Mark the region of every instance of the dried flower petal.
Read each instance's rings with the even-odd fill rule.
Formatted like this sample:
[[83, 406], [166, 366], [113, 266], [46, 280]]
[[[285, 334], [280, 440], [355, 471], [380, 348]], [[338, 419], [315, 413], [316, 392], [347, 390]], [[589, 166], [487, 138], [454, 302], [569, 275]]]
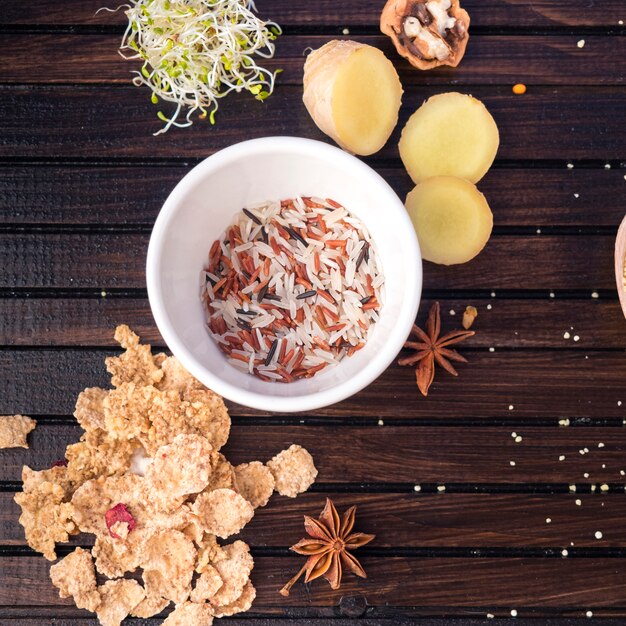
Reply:
[[105, 512], [105, 522], [111, 536], [116, 539], [121, 539], [120, 535], [113, 531], [113, 527], [122, 523], [127, 525], [126, 535], [134, 529], [136, 524], [134, 518], [126, 506], [122, 503], [118, 503], [117, 505]]

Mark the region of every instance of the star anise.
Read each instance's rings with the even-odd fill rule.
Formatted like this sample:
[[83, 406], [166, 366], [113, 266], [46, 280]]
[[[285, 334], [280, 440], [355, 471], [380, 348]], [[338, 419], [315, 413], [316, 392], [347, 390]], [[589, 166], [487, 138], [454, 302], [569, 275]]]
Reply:
[[441, 326], [440, 313], [440, 306], [437, 301], [431, 308], [428, 315], [425, 332], [416, 325], [413, 326], [410, 336], [419, 341], [408, 341], [404, 344], [404, 348], [411, 349], [415, 351], [412, 355], [399, 359], [398, 364], [402, 366], [417, 365], [416, 372], [417, 385], [422, 394], [426, 397], [435, 375], [435, 362], [453, 375], [458, 377], [458, 373], [450, 361], [461, 362], [468, 362], [465, 358], [457, 352], [446, 347], [460, 342], [474, 335], [474, 331], [453, 331], [440, 337]]
[[344, 514], [341, 520], [336, 508], [331, 500], [327, 497], [325, 506], [318, 520], [305, 515], [304, 520], [305, 529], [310, 538], [304, 538], [289, 549], [295, 552], [309, 557], [301, 569], [280, 591], [281, 595], [288, 596], [291, 588], [300, 577], [305, 573], [304, 583], [308, 583], [322, 576], [329, 582], [332, 589], [340, 588], [343, 568], [347, 569], [359, 577], [366, 578], [366, 573], [359, 562], [349, 551], [364, 546], [375, 538], [375, 535], [360, 533], [351, 533], [355, 522], [356, 506], [350, 507]]

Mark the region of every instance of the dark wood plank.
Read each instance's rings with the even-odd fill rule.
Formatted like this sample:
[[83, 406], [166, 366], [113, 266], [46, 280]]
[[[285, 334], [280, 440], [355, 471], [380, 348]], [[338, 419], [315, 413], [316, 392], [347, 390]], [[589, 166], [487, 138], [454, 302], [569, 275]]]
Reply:
[[[425, 494], [421, 495], [308, 493], [293, 500], [275, 497], [266, 508], [258, 509], [254, 519], [243, 531], [242, 538], [253, 547], [286, 547], [295, 543], [303, 534], [303, 515], [318, 515], [323, 507], [326, 495], [330, 496], [340, 511], [352, 505], [358, 505], [358, 530], [377, 534], [373, 548], [539, 548], [568, 549], [567, 556], [575, 556], [577, 548], [626, 547], [626, 530], [623, 523], [626, 512], [623, 493], [601, 497], [587, 495], [465, 494]], [[17, 522], [20, 510], [13, 500], [13, 493], [0, 493], [0, 546], [25, 546], [23, 529]], [[71, 543], [91, 546], [92, 535], [78, 535]], [[594, 533], [600, 530], [604, 539], [597, 540]], [[575, 504], [577, 499], [581, 499], [582, 507]]]
[[[598, 485], [596, 496], [602, 496], [599, 484], [622, 485], [626, 480], [620, 472], [625, 469], [626, 429], [602, 427], [569, 428], [555, 427], [507, 426], [376, 426], [375, 420], [370, 420], [370, 426], [352, 425], [250, 425], [239, 422], [234, 425], [224, 454], [235, 464], [257, 460], [267, 460], [292, 443], [298, 443], [308, 448], [316, 460], [319, 471], [318, 483], [340, 485], [347, 483], [363, 484], [379, 488], [384, 483], [395, 483], [412, 494], [413, 484], [421, 484], [433, 491], [433, 485], [448, 485], [453, 492], [458, 485], [470, 486], [474, 484], [500, 485], [554, 484], [567, 491], [569, 483], [579, 485], [582, 494], [592, 484]], [[44, 418], [30, 436], [31, 448], [1, 451], [0, 481], [19, 481], [23, 463], [40, 470], [64, 456], [66, 446], [78, 440], [82, 433], [78, 426], [47, 423]], [[511, 435], [512, 431], [523, 438], [518, 444]], [[581, 455], [579, 450], [588, 448], [590, 453]], [[580, 513], [573, 508], [572, 515]]]
[[[362, 392], [340, 403], [305, 415], [338, 418], [357, 416], [392, 419], [416, 419], [465, 421], [492, 418], [513, 421], [520, 419], [557, 421], [557, 417], [626, 419], [626, 395], [623, 390], [623, 382], [626, 377], [626, 360], [621, 352], [569, 350], [557, 351], [500, 351], [494, 352], [465, 352], [471, 363], [459, 366], [460, 377], [456, 378], [439, 372], [428, 398], [421, 397], [415, 385], [414, 370], [393, 365], [381, 377]], [[108, 386], [103, 360], [112, 351], [69, 349], [6, 349], [0, 352], [0, 414], [21, 413], [41, 415], [67, 415], [72, 412], [77, 394], [87, 386]], [[257, 411], [232, 405], [233, 415], [260, 415]]]
[[[0, 157], [101, 157], [202, 157], [242, 139], [273, 135], [302, 135], [320, 139], [325, 137], [315, 127], [303, 105], [300, 87], [282, 86], [273, 97], [261, 104], [245, 94], [229, 98], [228, 106], [222, 105], [217, 126], [197, 122], [192, 128], [153, 137], [161, 126], [146, 91], [130, 86], [110, 85], [105, 94], [96, 86], [19, 87], [7, 86], [0, 88], [0, 118], [2, 122]], [[574, 87], [537, 87], [521, 99], [511, 93], [510, 87], [487, 87], [472, 87], [473, 95], [483, 100], [498, 122], [501, 134], [500, 159], [621, 159], [626, 141], [626, 126], [621, 123], [625, 96], [619, 87], [598, 87], [589, 91]], [[390, 141], [376, 157], [397, 158], [396, 144], [405, 119], [427, 96], [450, 89], [425, 86], [407, 88], [400, 123]]]
[[[600, 26], [617, 27], [622, 7], [620, 0], [604, 0], [600, 3], [590, 3], [586, 0], [572, 0], [565, 5], [558, 0], [465, 0], [462, 5], [470, 12], [474, 26], [535, 27], [558, 26]], [[327, 26], [342, 27], [349, 25], [375, 26], [380, 18], [381, 4], [374, 0], [344, 0], [340, 13], [334, 0], [316, 0], [314, 12], [310, 4], [283, 0], [266, 0], [258, 6], [262, 18], [272, 18], [283, 25], [321, 27]], [[25, 0], [18, 4], [5, 6], [0, 17], [0, 24], [39, 24], [62, 25], [124, 24], [123, 11], [113, 14], [104, 11], [95, 16], [96, 11], [108, 3], [97, 0], [65, 0], [62, 4], [51, 0]], [[115, 3], [109, 3], [115, 9]]]
[[[354, 621], [350, 619], [333, 618], [329, 619], [303, 618], [294, 619], [257, 617], [244, 619], [228, 618], [227, 624], [234, 626], [289, 626], [353, 626]], [[422, 617], [404, 618], [396, 609], [394, 618], [359, 618], [358, 626], [449, 626], [449, 621], [445, 618]], [[515, 622], [516, 626], [589, 626], [588, 617], [576, 618], [560, 617], [555, 619], [548, 618], [539, 622], [537, 618], [523, 619], [518, 618]], [[28, 613], [19, 609], [6, 609], [0, 610], [2, 614], [10, 614], [20, 616], [19, 626], [41, 626], [41, 621], [35, 619], [23, 619], [21, 615], [41, 615], [40, 620], [50, 616], [50, 612], [43, 608], [31, 608]], [[499, 611], [502, 617], [489, 619], [485, 617], [463, 618], [462, 626], [510, 626], [510, 613]], [[80, 626], [99, 626], [97, 619], [87, 619], [80, 617], [61, 617], [54, 620], [55, 626], [76, 626], [78, 618]], [[124, 622], [124, 626], [159, 626], [163, 618], [144, 620], [128, 618]], [[623, 622], [618, 619], [604, 618], [601, 626], [622, 626]], [[16, 622], [10, 616], [4, 619], [0, 618], [0, 626], [15, 626]], [[339, 614], [348, 614], [349, 609], [343, 609], [340, 603]], [[343, 604], [346, 608], [352, 606], [347, 600]], [[478, 611], [468, 611], [469, 614], [478, 614]], [[68, 609], [59, 609], [65, 613]]]
[[[262, 557], [256, 559], [252, 580], [258, 589], [254, 612], [278, 611], [287, 607], [333, 607], [347, 594], [363, 594], [369, 606], [434, 607], [448, 607], [451, 615], [467, 609], [514, 608], [523, 616], [522, 608], [573, 610], [577, 607], [586, 609], [623, 607], [626, 590], [626, 560], [600, 558], [578, 559], [574, 568], [569, 559], [475, 558], [450, 558], [422, 559], [365, 557], [362, 562], [368, 574], [367, 581], [347, 575], [340, 591], [334, 592], [324, 583], [295, 586], [289, 598], [280, 597], [278, 590], [301, 566], [303, 560], [295, 557], [276, 558]], [[5, 582], [0, 591], [0, 605], [69, 606], [71, 601], [59, 599], [48, 579], [49, 564], [41, 557], [8, 557], [0, 560], [0, 576]]]
[[[580, 290], [615, 289], [613, 262], [614, 237], [599, 235], [550, 236], [546, 235], [514, 236], [493, 236], [485, 249], [476, 259], [464, 265], [447, 267], [426, 263], [424, 267], [424, 289], [475, 289]], [[0, 234], [0, 266], [4, 268], [0, 278], [0, 288], [120, 289], [145, 288], [145, 258], [149, 234], [113, 233], [98, 234], [51, 234], [45, 233], [23, 234]], [[207, 251], [211, 242], [207, 239]]]
[[[486, 348], [577, 348], [581, 349], [626, 348], [623, 314], [617, 300], [571, 300], [551, 299], [547, 293], [545, 299], [440, 299], [444, 328], [460, 327], [462, 314], [468, 304], [475, 304], [480, 314], [473, 328], [478, 333], [465, 342], [464, 346]], [[145, 342], [157, 346], [164, 346], [164, 342], [154, 324], [147, 299], [110, 297], [82, 299], [80, 298], [0, 298], [0, 345], [15, 346], [118, 347], [113, 338], [113, 330], [118, 324], [129, 323]], [[424, 320], [433, 300], [425, 298], [420, 306], [420, 324]], [[566, 331], [570, 336], [569, 340], [564, 338]]]
[[[32, 166], [0, 166], [0, 224], [32, 225], [88, 224], [101, 225], [152, 224], [166, 197], [177, 183], [189, 171], [190, 166], [135, 167]], [[618, 169], [503, 169], [493, 168], [479, 184], [493, 209], [496, 226], [616, 226], [623, 218], [626, 189], [623, 172]], [[378, 172], [390, 183], [402, 199], [414, 185], [402, 168], [377, 168]]]
[[[468, 85], [481, 84], [512, 84], [523, 82], [529, 85], [601, 85], [622, 84], [624, 80], [623, 68], [614, 59], [626, 56], [626, 39], [616, 37], [586, 36], [584, 49], [577, 46], [580, 35], [499, 36], [479, 35], [472, 38], [460, 69], [441, 68], [430, 72], [418, 72], [398, 56], [389, 37], [381, 36], [358, 36], [359, 41], [381, 48], [397, 67], [404, 85], [442, 84]], [[125, 61], [117, 52], [121, 37], [117, 35], [87, 35], [23, 34], [3, 35], [6, 52], [0, 72], [0, 82], [49, 84], [60, 83], [130, 83], [130, 72], [140, 67], [139, 63]], [[269, 69], [283, 68], [280, 84], [301, 85], [306, 48], [319, 48], [329, 38], [321, 36], [286, 36], [279, 41], [275, 59], [261, 63]], [[53, 52], [62, 62], [51, 64], [43, 62]]]

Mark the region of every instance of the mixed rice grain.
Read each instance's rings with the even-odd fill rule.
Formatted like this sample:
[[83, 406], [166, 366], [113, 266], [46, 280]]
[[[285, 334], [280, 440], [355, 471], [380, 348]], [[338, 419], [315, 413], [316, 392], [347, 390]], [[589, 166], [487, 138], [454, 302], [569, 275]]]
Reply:
[[384, 277], [376, 249], [365, 226], [342, 206], [331, 199], [298, 197], [288, 200], [268, 202], [245, 208], [238, 213], [222, 237], [214, 242], [209, 253], [209, 262], [202, 274], [202, 297], [207, 310], [209, 333], [234, 366], [269, 382], [290, 382], [311, 376], [363, 348], [377, 319], [384, 300]]

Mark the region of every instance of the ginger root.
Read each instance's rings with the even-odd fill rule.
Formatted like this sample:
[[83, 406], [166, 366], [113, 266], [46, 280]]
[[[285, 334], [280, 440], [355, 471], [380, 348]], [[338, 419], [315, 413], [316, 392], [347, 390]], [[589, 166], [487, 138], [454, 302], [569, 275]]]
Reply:
[[333, 40], [308, 55], [304, 68], [304, 86], [303, 101], [309, 113], [318, 127], [344, 149], [354, 154], [365, 156], [373, 154], [382, 148], [389, 138], [397, 123], [403, 90], [397, 73], [393, 65], [378, 48], [353, 41], [343, 41]]
[[456, 176], [474, 183], [478, 182], [486, 173], [494, 161], [499, 145], [499, 130], [493, 118], [482, 102], [468, 95], [455, 92], [450, 92], [431, 97], [411, 116], [403, 129], [399, 145], [401, 159], [413, 181], [417, 183], [434, 176]]
[[466, 180], [449, 176], [437, 176], [426, 180], [414, 188], [406, 197], [406, 206], [417, 234], [423, 258], [434, 263], [446, 265], [460, 264], [470, 261], [484, 248], [492, 233], [493, 217], [490, 208], [483, 194], [471, 183]]

